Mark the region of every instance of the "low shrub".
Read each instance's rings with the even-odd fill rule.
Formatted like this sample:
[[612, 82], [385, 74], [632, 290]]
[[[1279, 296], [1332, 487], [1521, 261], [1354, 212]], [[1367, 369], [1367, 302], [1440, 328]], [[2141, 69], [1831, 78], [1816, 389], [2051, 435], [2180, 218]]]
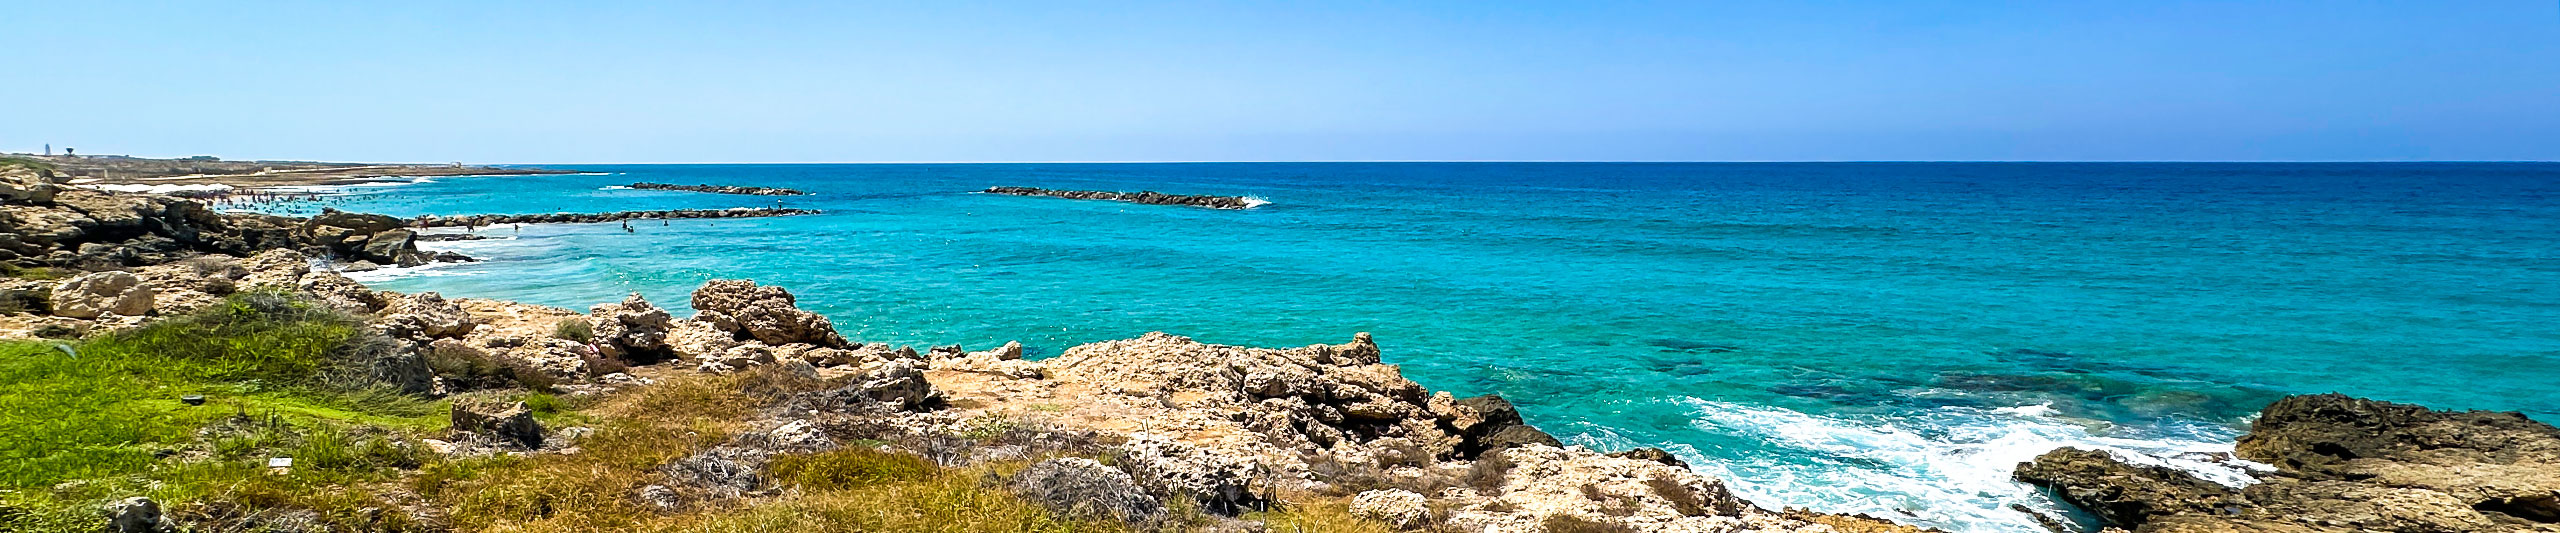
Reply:
[[555, 324], [553, 335], [558, 338], [583, 343], [592, 342], [594, 335], [593, 326], [590, 321], [582, 317], [573, 317], [562, 320]]

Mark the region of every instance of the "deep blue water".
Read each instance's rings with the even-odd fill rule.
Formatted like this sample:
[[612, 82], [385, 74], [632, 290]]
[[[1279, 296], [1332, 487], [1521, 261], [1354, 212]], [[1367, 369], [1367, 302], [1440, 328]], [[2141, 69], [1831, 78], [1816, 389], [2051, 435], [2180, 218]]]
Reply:
[[[635, 181], [794, 187], [818, 193], [781, 202], [828, 210], [821, 216], [717, 221], [524, 227], [519, 238], [448, 245], [487, 262], [374, 275], [377, 287], [584, 307], [637, 291], [674, 308], [704, 279], [742, 277], [788, 287], [858, 341], [982, 346], [1020, 339], [1036, 355], [1159, 329], [1218, 343], [1283, 346], [1338, 342], [1368, 330], [1413, 380], [1462, 395], [1500, 393], [1560, 438], [1603, 448], [1667, 446], [1766, 504], [1873, 513], [1970, 531], [2037, 531], [2006, 503], [2049, 504], [2005, 476], [2014, 463], [2061, 444], [2098, 445], [2162, 454], [2226, 450], [2251, 412], [2284, 393], [2335, 392], [2449, 408], [2521, 410], [2548, 422], [2560, 414], [2560, 164], [1940, 164], [1229, 163], [1225, 164], [732, 165], [574, 165], [598, 175], [442, 178], [395, 187], [353, 188], [327, 205], [402, 215], [772, 206], [773, 198], [611, 189]], [[973, 194], [991, 185], [1257, 196], [1273, 204], [1245, 212]]]

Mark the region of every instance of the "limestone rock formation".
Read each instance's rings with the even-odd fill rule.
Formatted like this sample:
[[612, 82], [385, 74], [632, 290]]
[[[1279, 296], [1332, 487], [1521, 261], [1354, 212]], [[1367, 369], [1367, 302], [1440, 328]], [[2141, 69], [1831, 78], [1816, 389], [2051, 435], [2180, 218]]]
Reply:
[[1428, 500], [1422, 495], [1411, 491], [1399, 489], [1382, 489], [1363, 492], [1354, 496], [1351, 501], [1349, 510], [1355, 516], [1377, 520], [1399, 529], [1413, 529], [1425, 525], [1431, 516]]
[[676, 326], [670, 314], [650, 303], [638, 293], [632, 293], [618, 304], [599, 304], [589, 309], [595, 337], [593, 342], [602, 356], [638, 363], [650, 363], [674, 358], [668, 344], [668, 334]]
[[62, 282], [51, 290], [50, 298], [53, 315], [76, 318], [98, 318], [105, 315], [140, 316], [149, 313], [153, 308], [154, 291], [142, 286], [139, 278], [130, 273], [121, 271], [107, 271], [84, 274]]
[[2231, 490], [2167, 468], [2136, 465], [2105, 453], [2059, 449], [2019, 468], [2018, 479], [2050, 488], [2066, 502], [2088, 509], [2110, 525], [2142, 532], [2233, 531], [2296, 531], [2495, 532], [2560, 531], [2560, 429], [2510, 412], [2449, 412], [2329, 394], [2287, 397], [2266, 408], [2236, 448], [2240, 457], [2273, 465], [2277, 471], [2246, 487]]
[[379, 317], [372, 323], [391, 337], [426, 342], [441, 338], [457, 338], [469, 334], [478, 324], [477, 320], [456, 304], [445, 299], [435, 291], [416, 294], [388, 297]]
[[851, 348], [851, 343], [835, 331], [827, 317], [797, 308], [796, 298], [780, 286], [759, 286], [748, 280], [711, 280], [693, 292], [691, 303], [698, 313], [694, 320], [705, 322], [739, 340], [754, 340], [773, 345], [803, 343], [838, 349]]
[[456, 400], [451, 407], [451, 425], [454, 430], [491, 436], [531, 448], [537, 448], [542, 445], [544, 437], [543, 427], [532, 417], [531, 411], [521, 402], [498, 402], [481, 399]]

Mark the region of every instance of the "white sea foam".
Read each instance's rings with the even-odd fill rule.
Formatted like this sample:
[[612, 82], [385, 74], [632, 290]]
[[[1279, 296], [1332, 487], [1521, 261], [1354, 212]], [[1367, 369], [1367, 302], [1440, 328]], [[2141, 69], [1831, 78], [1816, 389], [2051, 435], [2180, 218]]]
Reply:
[[409, 267], [388, 266], [369, 271], [355, 272], [341, 272], [349, 279], [363, 283], [373, 283], [397, 279], [428, 276], [452, 276], [475, 275], [479, 272], [461, 272], [444, 270], [451, 267], [470, 263], [435, 262]]
[[634, 188], [623, 185], [611, 185], [598, 188], [597, 190], [631, 190]]
[[1242, 198], [1246, 208], [1255, 208], [1273, 203], [1263, 198], [1247, 196]]
[[[2100, 449], [2136, 462], [2169, 466], [2224, 485], [2239, 486], [2254, 482], [2248, 471], [2266, 466], [2230, 458], [2232, 432], [2205, 428], [2195, 435], [2155, 439], [2120, 438], [2092, 433], [2092, 425], [2053, 416], [2050, 408], [2032, 406], [1997, 409], [1941, 408], [1918, 416], [1873, 420], [1811, 415], [1781, 408], [1682, 398], [1696, 413], [1692, 426], [1707, 432], [1762, 442], [1785, 450], [1780, 456], [1705, 456], [1685, 447], [1669, 447], [1702, 473], [1728, 480], [1736, 493], [1768, 507], [1798, 506], [1831, 512], [1854, 512], [1921, 523], [1961, 533], [2045, 531], [2033, 518], [2008, 507], [2014, 503], [2060, 517], [2062, 509], [2032, 487], [2010, 479], [2018, 464], [2061, 446]], [[1645, 446], [1605, 430], [1576, 439], [1604, 447]]]
[[82, 184], [77, 187], [103, 191], [152, 194], [172, 194], [186, 192], [227, 192], [236, 188], [225, 184], [196, 184], [192, 185], [170, 184]]

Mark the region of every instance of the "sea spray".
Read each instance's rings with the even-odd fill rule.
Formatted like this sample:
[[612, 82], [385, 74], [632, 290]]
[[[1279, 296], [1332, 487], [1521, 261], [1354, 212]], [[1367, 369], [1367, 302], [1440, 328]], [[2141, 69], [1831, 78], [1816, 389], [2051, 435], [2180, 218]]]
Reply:
[[[1892, 418], [1854, 418], [1811, 415], [1781, 408], [1680, 397], [1697, 415], [1692, 425], [1702, 432], [1759, 440], [1794, 457], [1710, 456], [1682, 446], [1671, 449], [1703, 473], [1728, 480], [1738, 494], [1770, 508], [1797, 506], [1828, 512], [1865, 513], [1961, 532], [2025, 531], [2040, 528], [2032, 517], [2011, 508], [2012, 503], [2060, 517], [2074, 514], [2032, 487], [2009, 478], [2019, 464], [2058, 447], [2102, 449], [2139, 462], [2173, 467], [2222, 484], [2237, 486], [2252, 482], [2249, 471], [2263, 466], [2230, 458], [2231, 442], [2240, 432], [2223, 425], [2196, 424], [2175, 435], [2113, 436], [2093, 429], [2107, 424], [2051, 417], [2046, 409], [1946, 407]], [[1591, 444], [1618, 448], [1635, 444], [1603, 437], [1590, 439]]]

